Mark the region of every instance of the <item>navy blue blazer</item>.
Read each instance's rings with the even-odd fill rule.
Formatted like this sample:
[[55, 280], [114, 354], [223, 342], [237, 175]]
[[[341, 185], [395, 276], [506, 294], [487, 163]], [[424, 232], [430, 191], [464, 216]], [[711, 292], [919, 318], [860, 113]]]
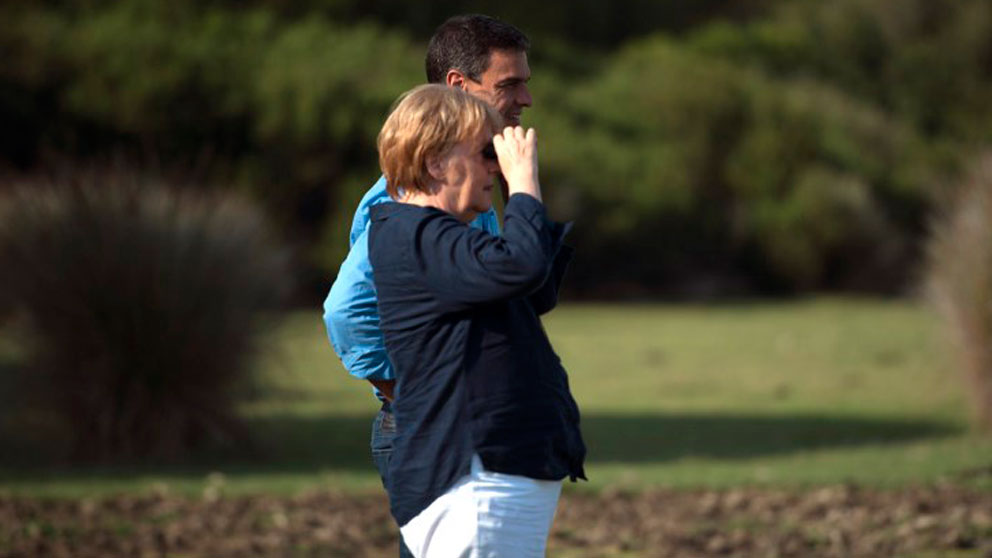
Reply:
[[494, 236], [464, 224], [442, 210], [399, 203], [372, 206], [368, 249], [378, 298], [380, 326], [397, 379], [393, 409], [398, 426], [387, 485], [393, 516], [403, 526], [470, 471], [471, 455], [477, 452], [487, 470], [545, 480], [584, 478], [585, 446], [579, 430], [579, 411], [569, 389], [567, 376], [545, 333], [538, 316], [556, 306], [558, 286], [572, 252], [560, 243], [568, 227], [549, 221], [542, 204], [527, 194], [514, 194], [506, 204], [503, 236]]

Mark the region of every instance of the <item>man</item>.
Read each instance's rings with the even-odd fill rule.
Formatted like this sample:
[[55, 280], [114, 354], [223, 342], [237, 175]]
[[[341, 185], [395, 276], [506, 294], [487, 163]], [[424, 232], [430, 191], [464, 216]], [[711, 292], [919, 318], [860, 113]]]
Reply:
[[[373, 460], [385, 485], [395, 432], [395, 424], [390, 403], [394, 395], [395, 376], [387, 356], [379, 323], [372, 269], [369, 262], [367, 241], [370, 206], [393, 201], [386, 192], [385, 178], [381, 177], [363, 197], [354, 215], [350, 236], [351, 250], [341, 267], [324, 305], [324, 319], [332, 345], [351, 375], [370, 382], [383, 405], [373, 423], [371, 447]], [[503, 115], [507, 126], [519, 125], [521, 112], [533, 103], [527, 86], [530, 76], [527, 54], [530, 40], [513, 26], [483, 15], [465, 15], [450, 18], [437, 29], [428, 46], [425, 64], [428, 81], [462, 89], [492, 105]], [[471, 225], [494, 234], [499, 234], [499, 220], [491, 208], [477, 218]], [[400, 540], [400, 557], [413, 556]], [[507, 199], [506, 185], [502, 185], [503, 200]]]

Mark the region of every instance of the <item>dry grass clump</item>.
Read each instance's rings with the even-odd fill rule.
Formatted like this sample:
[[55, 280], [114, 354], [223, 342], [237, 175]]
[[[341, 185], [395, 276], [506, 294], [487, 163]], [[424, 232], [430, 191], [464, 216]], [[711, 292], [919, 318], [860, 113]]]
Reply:
[[988, 153], [978, 160], [958, 192], [958, 196], [950, 210], [935, 225], [929, 248], [929, 264], [928, 293], [947, 324], [958, 360], [964, 370], [979, 427], [988, 432], [992, 432], [992, 153]]

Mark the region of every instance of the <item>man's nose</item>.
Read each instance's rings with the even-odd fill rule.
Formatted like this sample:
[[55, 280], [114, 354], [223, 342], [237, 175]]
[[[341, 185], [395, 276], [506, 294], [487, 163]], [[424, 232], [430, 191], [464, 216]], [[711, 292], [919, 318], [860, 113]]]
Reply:
[[517, 104], [526, 107], [530, 107], [532, 104], [532, 98], [527, 85], [522, 83], [518, 90], [516, 100]]

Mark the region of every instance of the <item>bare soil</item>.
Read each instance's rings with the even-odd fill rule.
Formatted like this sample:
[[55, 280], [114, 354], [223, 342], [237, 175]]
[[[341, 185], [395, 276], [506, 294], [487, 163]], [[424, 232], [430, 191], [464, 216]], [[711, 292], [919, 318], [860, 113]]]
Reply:
[[[549, 556], [570, 557], [642, 556], [647, 557], [892, 557], [943, 556], [992, 558], [992, 494], [949, 486], [880, 491], [844, 485], [805, 491], [750, 489], [724, 491], [566, 492], [561, 499], [549, 546]], [[396, 533], [383, 496], [323, 492], [291, 497], [254, 496], [230, 497], [208, 489], [200, 498], [175, 497], [167, 493], [84, 500], [46, 500], [0, 497], [0, 558], [45, 557], [104, 558], [131, 557], [213, 558], [256, 557], [395, 557]]]

